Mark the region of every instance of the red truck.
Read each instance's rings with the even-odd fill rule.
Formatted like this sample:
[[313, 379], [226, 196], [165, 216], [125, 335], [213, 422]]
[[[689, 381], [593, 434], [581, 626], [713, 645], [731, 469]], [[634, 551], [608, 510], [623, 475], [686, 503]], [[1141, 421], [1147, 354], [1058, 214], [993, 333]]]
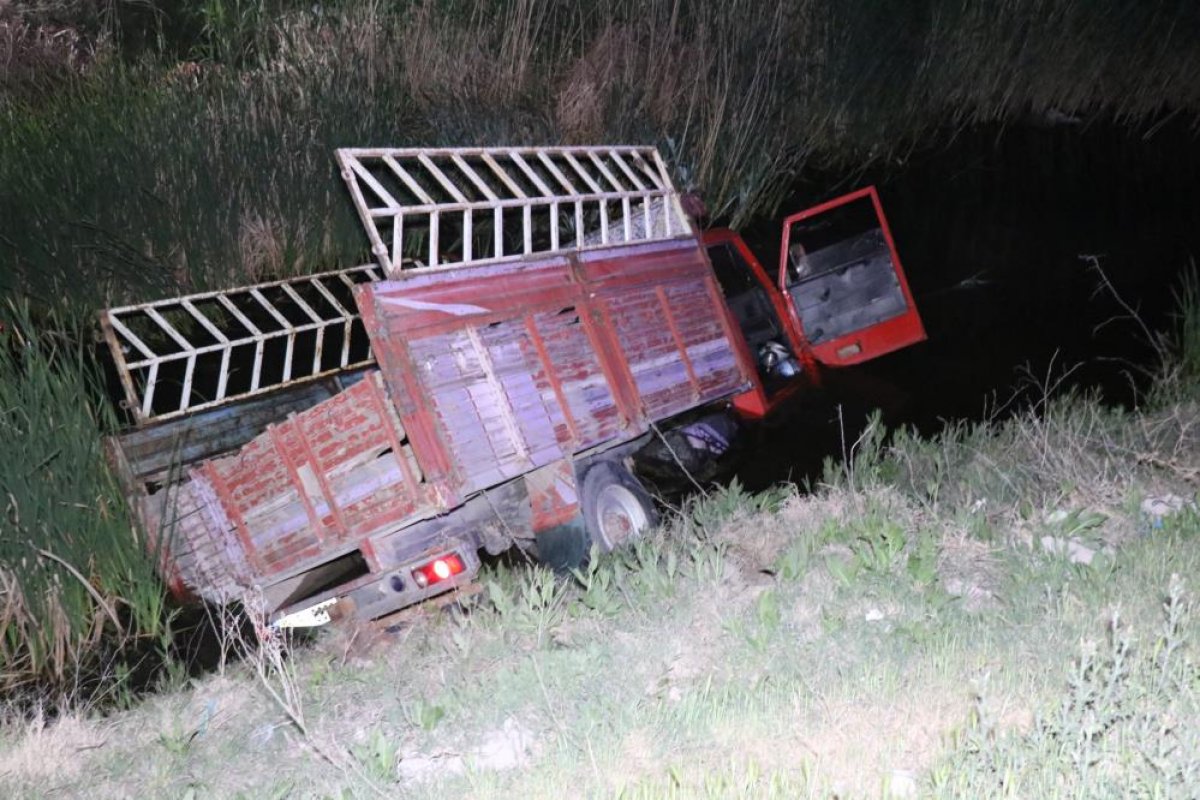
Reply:
[[785, 219], [778, 272], [770, 276], [735, 232], [697, 232], [657, 151], [643, 146], [452, 149], [342, 149], [336, 156], [378, 264], [105, 310], [100, 317], [132, 424], [108, 440], [108, 453], [165, 578], [177, 597], [224, 603], [258, 590], [279, 624], [320, 624], [332, 612], [372, 620], [470, 582], [480, 567], [480, 551], [496, 554], [516, 544], [555, 567], [581, 564], [593, 544], [608, 551], [653, 523], [656, 509], [637, 476], [639, 460], [652, 443], [675, 441], [689, 458], [719, 455], [726, 446], [724, 416], [760, 419], [804, 387], [819, 383], [821, 369], [859, 363], [924, 339], [924, 332], [875, 191], [869, 187]]

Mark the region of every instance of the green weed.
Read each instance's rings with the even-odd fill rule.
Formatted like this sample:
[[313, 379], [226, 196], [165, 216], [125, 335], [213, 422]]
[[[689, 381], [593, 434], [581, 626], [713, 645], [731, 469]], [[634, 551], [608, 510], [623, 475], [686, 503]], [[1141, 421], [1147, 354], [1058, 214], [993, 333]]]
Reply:
[[394, 782], [396, 778], [396, 768], [399, 757], [400, 744], [397, 739], [388, 735], [380, 728], [374, 728], [365, 741], [352, 747], [351, 751], [354, 757], [370, 779], [383, 784]]
[[0, 489], [4, 510], [0, 517], [0, 592], [6, 597], [0, 612], [0, 694], [35, 676], [61, 683], [76, 679], [78, 666], [93, 666], [104, 648], [122, 648], [136, 638], [168, 636], [163, 589], [154, 574], [151, 559], [128, 520], [122, 496], [106, 465], [99, 434], [114, 425], [112, 410], [94, 400], [98, 378], [80, 341], [85, 337], [58, 317], [36, 319], [27, 303], [11, 303], [3, 310], [8, 320], [0, 337], [0, 453]]
[[567, 583], [559, 581], [552, 570], [538, 566], [516, 573], [510, 582], [492, 577], [485, 582], [487, 599], [504, 630], [533, 635], [537, 646], [542, 647], [548, 644], [550, 635], [567, 616]]
[[572, 574], [580, 590], [579, 603], [592, 612], [605, 617], [614, 615], [621, 609], [621, 603], [616, 584], [616, 574], [612, 564], [604, 559], [597, 546], [593, 544], [586, 565], [581, 569], [572, 569]]
[[441, 705], [420, 699], [404, 703], [404, 713], [409, 724], [426, 732], [432, 731], [446, 716], [446, 709]]
[[1200, 732], [1193, 723], [1200, 706], [1192, 657], [1191, 602], [1179, 577], [1174, 577], [1163, 600], [1161, 630], [1149, 641], [1140, 643], [1134, 631], [1113, 612], [1103, 642], [1085, 641], [1068, 671], [1060, 700], [1026, 732], [1002, 729], [991, 716], [985, 702], [978, 701], [971, 723], [948, 762], [931, 773], [935, 796], [1010, 797], [1016, 796], [1063, 797], [1184, 797], [1193, 795], [1200, 782]]

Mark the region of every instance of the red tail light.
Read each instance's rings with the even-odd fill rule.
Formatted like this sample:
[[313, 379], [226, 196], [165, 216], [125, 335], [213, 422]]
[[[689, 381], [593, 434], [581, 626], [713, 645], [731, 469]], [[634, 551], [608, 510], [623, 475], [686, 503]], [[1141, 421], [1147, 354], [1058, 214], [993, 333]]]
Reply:
[[412, 574], [414, 580], [419, 587], [424, 588], [448, 579], [462, 573], [465, 569], [463, 562], [457, 554], [450, 553], [439, 557], [413, 569]]

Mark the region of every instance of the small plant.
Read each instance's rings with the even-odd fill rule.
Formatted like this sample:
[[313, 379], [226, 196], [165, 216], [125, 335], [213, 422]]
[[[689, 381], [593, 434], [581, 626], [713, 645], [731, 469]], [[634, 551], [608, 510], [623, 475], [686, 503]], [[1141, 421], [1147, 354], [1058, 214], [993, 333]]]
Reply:
[[389, 783], [395, 781], [400, 746], [398, 740], [388, 736], [381, 728], [375, 728], [365, 741], [351, 748], [352, 755], [370, 779], [382, 783]]
[[1200, 788], [1200, 731], [1193, 722], [1200, 713], [1200, 692], [1195, 681], [1195, 664], [1189, 656], [1191, 604], [1177, 575], [1172, 577], [1163, 605], [1160, 632], [1149, 646], [1140, 646], [1132, 629], [1113, 612], [1103, 642], [1085, 641], [1069, 669], [1061, 698], [1053, 708], [1039, 717], [1029, 731], [1010, 731], [998, 727], [981, 698], [952, 756], [930, 774], [935, 797], [1124, 797], [1129, 793], [1149, 797], [1194, 797]]
[[689, 518], [700, 530], [711, 532], [717, 530], [723, 522], [737, 515], [771, 514], [777, 512], [791, 493], [790, 487], [779, 486], [757, 493], [747, 492], [739, 480], [735, 476], [728, 484], [715, 489], [693, 501], [688, 508]]
[[514, 586], [506, 586], [504, 581], [493, 578], [487, 579], [486, 586], [488, 600], [505, 629], [535, 634], [538, 648], [549, 642], [549, 635], [563, 620], [566, 613], [567, 584], [559, 581], [551, 570], [541, 566], [535, 566], [516, 575]]
[[432, 731], [446, 716], [446, 709], [441, 705], [420, 699], [403, 704], [403, 710], [406, 720], [413, 726], [427, 732]]
[[747, 622], [744, 618], [735, 618], [727, 623], [726, 629], [739, 636], [757, 653], [765, 653], [782, 624], [782, 615], [778, 592], [773, 589], [767, 589], [758, 596], [753, 608], [753, 618]]
[[859, 567], [870, 574], [883, 575], [891, 573], [902, 555], [907, 544], [907, 538], [901, 526], [893, 521], [876, 517], [868, 517], [865, 521], [863, 530], [850, 544], [850, 548]]
[[171, 756], [180, 757], [186, 755], [189, 751], [192, 743], [200, 733], [200, 729], [189, 729], [181, 724], [179, 720], [175, 718], [170, 729], [159, 734], [158, 742]]
[[906, 569], [909, 575], [919, 587], [927, 586], [933, 583], [937, 578], [938, 547], [936, 537], [931, 533], [926, 532], [919, 536], [906, 561]]
[[775, 563], [773, 571], [778, 578], [784, 581], [794, 581], [799, 579], [807, 573], [813, 553], [812, 543], [807, 539], [796, 539], [779, 556]]
[[602, 557], [598, 547], [593, 544], [586, 565], [581, 569], [572, 569], [572, 574], [580, 590], [579, 602], [586, 608], [604, 617], [612, 616], [620, 610], [621, 604], [615, 584], [616, 573], [612, 563]]

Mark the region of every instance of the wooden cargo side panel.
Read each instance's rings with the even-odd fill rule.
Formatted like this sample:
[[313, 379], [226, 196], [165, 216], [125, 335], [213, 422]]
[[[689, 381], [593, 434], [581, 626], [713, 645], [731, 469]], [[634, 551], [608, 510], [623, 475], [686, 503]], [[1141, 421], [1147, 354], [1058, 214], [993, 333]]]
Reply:
[[319, 563], [368, 537], [436, 512], [435, 492], [424, 482], [404, 432], [386, 400], [380, 376], [373, 372], [358, 384], [319, 405], [275, 425], [236, 454], [208, 462], [193, 470], [192, 479], [197, 491], [206, 489], [211, 494], [209, 516], [219, 528], [218, 516], [230, 530], [211, 535], [237, 539], [259, 580], [267, 581]]
[[358, 287], [356, 298], [369, 327], [386, 382], [400, 401], [404, 424], [421, 427], [417, 453], [425, 463], [422, 443], [444, 460], [459, 495], [497, 484], [599, 443], [633, 438], [648, 428], [648, 420], [660, 420], [742, 389], [750, 373], [734, 352], [724, 306], [704, 254], [693, 238], [592, 251], [574, 258], [462, 268]]
[[590, 256], [583, 261], [588, 281], [598, 288], [595, 301], [615, 336], [644, 413], [655, 421], [740, 391], [748, 384], [751, 371], [732, 344], [731, 323], [703, 253], [697, 248], [658, 245], [641, 245], [637, 272], [624, 270], [620, 260]]
[[351, 390], [289, 421], [293, 433], [302, 444], [305, 463], [312, 468], [301, 474], [302, 482], [314, 498], [329, 542], [344, 543], [408, 520], [430, 504], [430, 497], [404, 431], [387, 396], [379, 372], [372, 372], [357, 391]]
[[[526, 323], [535, 331], [544, 351], [537, 358], [538, 369], [534, 377], [548, 405], [552, 397], [559, 442], [573, 450], [582, 450], [613, 438], [619, 434], [622, 421], [618, 407], [578, 308], [573, 305], [562, 309], [531, 314]], [[538, 341], [530, 340], [530, 346], [537, 350]]]
[[422, 379], [435, 408], [438, 422], [468, 491], [492, 485], [562, 457], [554, 417], [533, 376], [539, 364], [527, 357], [528, 348], [522, 346], [528, 335], [520, 319], [478, 327], [468, 325], [456, 331], [411, 341], [409, 345], [414, 361], [421, 365]]
[[[730, 346], [727, 323], [722, 324], [723, 304], [713, 298], [715, 289], [710, 280], [704, 283], [694, 281], [669, 285], [662, 288], [663, 306], [669, 311], [671, 323], [684, 347], [687, 362], [695, 374], [699, 387], [700, 398], [711, 398], [723, 396], [730, 392], [730, 387], [741, 387], [747, 380], [735, 348]], [[694, 311], [708, 305], [715, 313], [701, 314]]]

